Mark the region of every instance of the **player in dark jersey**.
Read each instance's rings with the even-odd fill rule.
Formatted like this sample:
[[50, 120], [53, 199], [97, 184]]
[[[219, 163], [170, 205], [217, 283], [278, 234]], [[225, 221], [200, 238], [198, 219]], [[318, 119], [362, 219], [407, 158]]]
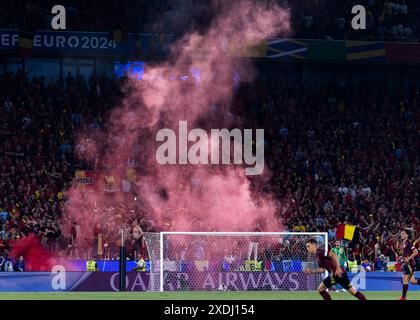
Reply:
[[333, 252], [329, 251], [327, 256], [325, 254], [325, 250], [319, 249], [317, 245], [317, 241], [315, 239], [311, 239], [307, 242], [306, 247], [308, 252], [313, 255], [316, 255], [319, 267], [316, 270], [306, 269], [303, 271], [308, 274], [311, 273], [322, 273], [328, 270], [328, 275], [320, 285], [318, 291], [324, 300], [331, 300], [331, 297], [327, 290], [327, 289], [336, 284], [339, 284], [351, 294], [360, 300], [366, 300], [366, 297], [359, 291], [353, 287], [349, 279], [346, 271], [342, 268], [340, 266], [338, 258]]
[[403, 282], [402, 296], [401, 296], [400, 300], [406, 300], [406, 297], [408, 289], [408, 284], [409, 282], [415, 285], [420, 285], [420, 280], [416, 280], [414, 272], [415, 272], [415, 258], [418, 254], [418, 251], [410, 240], [408, 232], [403, 229], [400, 234], [401, 239], [403, 243], [402, 250], [402, 257], [399, 258], [399, 260], [402, 264]]

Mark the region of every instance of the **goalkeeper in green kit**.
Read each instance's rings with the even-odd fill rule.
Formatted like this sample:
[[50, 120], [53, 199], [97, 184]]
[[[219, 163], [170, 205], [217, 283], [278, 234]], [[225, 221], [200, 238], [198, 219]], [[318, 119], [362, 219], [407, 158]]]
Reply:
[[[347, 260], [346, 249], [342, 246], [340, 241], [338, 240], [335, 241], [335, 246], [331, 250], [338, 258], [339, 263], [341, 268], [343, 268], [345, 271], [347, 268]], [[338, 284], [337, 283], [336, 290], [337, 292], [342, 291], [347, 291], [343, 288]]]

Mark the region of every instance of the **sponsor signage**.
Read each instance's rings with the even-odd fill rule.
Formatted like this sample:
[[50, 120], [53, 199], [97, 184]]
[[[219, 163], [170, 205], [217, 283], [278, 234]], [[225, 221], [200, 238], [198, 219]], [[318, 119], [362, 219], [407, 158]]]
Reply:
[[[166, 36], [151, 34], [128, 34], [125, 40], [118, 42], [114, 41], [112, 34], [107, 32], [76, 32], [42, 31], [36, 31], [33, 40], [32, 50], [33, 54], [73, 54], [104, 55], [123, 55], [128, 56], [153, 54], [158, 56], [167, 52], [168, 46], [173, 40], [172, 35], [164, 35]], [[5, 52], [13, 52], [17, 50], [19, 45], [19, 30], [0, 29], [0, 51]]]
[[292, 272], [288, 273], [284, 272], [204, 272], [195, 271], [191, 272], [164, 272], [164, 291], [213, 291], [217, 290], [240, 291], [274, 290], [291, 291], [301, 291], [314, 290], [316, 286], [315, 282], [315, 277], [308, 276], [300, 272]]

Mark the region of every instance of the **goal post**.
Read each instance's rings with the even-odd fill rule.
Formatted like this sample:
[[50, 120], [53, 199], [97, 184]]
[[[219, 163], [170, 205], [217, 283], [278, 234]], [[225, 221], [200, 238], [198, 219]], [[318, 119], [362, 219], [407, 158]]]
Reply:
[[315, 256], [309, 255], [306, 249], [306, 243], [311, 238], [315, 238], [321, 248], [328, 252], [328, 233], [299, 232], [163, 232], [151, 234], [144, 234], [150, 262], [150, 291], [219, 291], [302, 291], [315, 290], [323, 278], [323, 274], [305, 274], [302, 270], [317, 268]]

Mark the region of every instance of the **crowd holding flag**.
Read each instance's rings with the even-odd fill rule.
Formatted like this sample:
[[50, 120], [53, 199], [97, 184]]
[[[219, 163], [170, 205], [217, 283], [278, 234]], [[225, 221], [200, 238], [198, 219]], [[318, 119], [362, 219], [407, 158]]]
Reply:
[[341, 240], [347, 240], [351, 242], [358, 242], [360, 235], [360, 229], [358, 226], [346, 224], [340, 224], [337, 226], [336, 235], [336, 239]]

